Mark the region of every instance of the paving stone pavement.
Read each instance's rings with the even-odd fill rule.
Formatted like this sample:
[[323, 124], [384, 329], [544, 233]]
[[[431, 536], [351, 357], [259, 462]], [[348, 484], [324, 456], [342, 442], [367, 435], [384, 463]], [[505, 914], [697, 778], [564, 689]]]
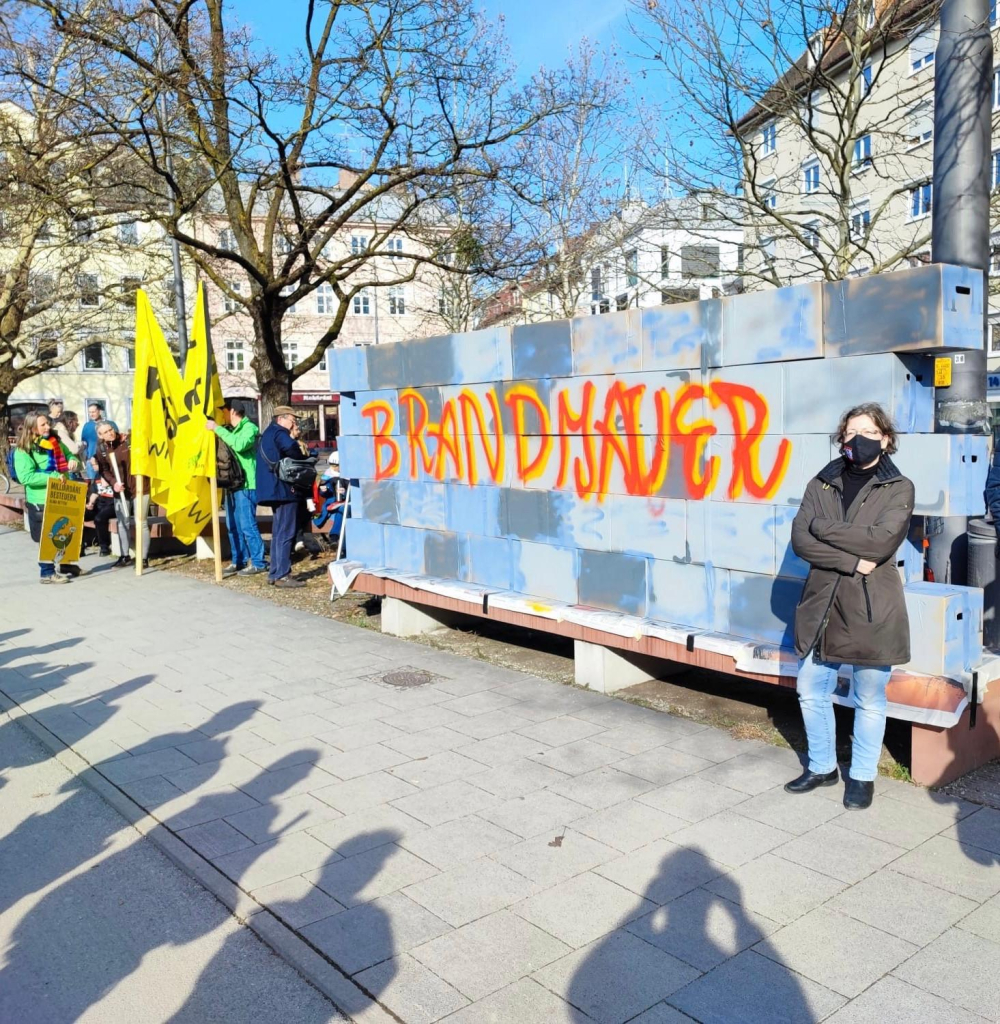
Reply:
[[[796, 755], [626, 703], [283, 608], [177, 575], [100, 571], [62, 587], [38, 591], [30, 543], [15, 534], [0, 536], [4, 623], [0, 630], [0, 690], [299, 935], [405, 1024], [497, 1024], [743, 1022], [1000, 1022], [1000, 812], [883, 779], [872, 811], [846, 814], [834, 789], [790, 798], [780, 786], [800, 769]], [[401, 689], [380, 680], [403, 667], [432, 674], [426, 685]]]

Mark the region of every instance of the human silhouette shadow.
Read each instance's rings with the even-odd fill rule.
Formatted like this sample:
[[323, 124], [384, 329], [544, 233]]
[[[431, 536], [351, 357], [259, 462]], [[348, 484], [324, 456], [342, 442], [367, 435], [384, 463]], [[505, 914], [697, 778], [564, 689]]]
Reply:
[[[167, 893], [178, 904], [165, 911], [157, 902], [157, 886], [144, 884], [137, 871], [149, 870], [149, 860], [137, 855], [138, 835], [134, 841], [122, 838], [123, 821], [111, 812], [91, 817], [85, 835], [73, 835], [74, 855], [63, 856], [50, 848], [67, 822], [57, 808], [42, 820], [31, 820], [12, 834], [17, 864], [24, 862], [24, 849], [43, 849], [48, 865], [33, 874], [27, 885], [52, 887], [25, 915], [12, 935], [0, 975], [0, 1016], [3, 1020], [3, 993], [19, 991], [23, 1003], [25, 988], [37, 990], [44, 1009], [31, 1024], [74, 1022], [138, 967], [145, 957], [160, 949], [184, 947], [219, 926], [219, 916], [185, 912], [181, 894]], [[263, 769], [253, 781], [274, 776], [281, 781], [271, 791], [268, 806], [275, 818], [280, 810], [274, 800], [313, 770], [313, 763], [290, 764], [296, 758], [291, 754], [268, 771]], [[209, 1019], [204, 1008], [212, 1004], [200, 984], [175, 1019], [193, 1023]], [[204, 821], [219, 817], [211, 809], [211, 791], [195, 799], [190, 820], [198, 820], [200, 807], [210, 806]], [[267, 848], [258, 845], [248, 850], [241, 861], [243, 875]], [[86, 859], [97, 858], [89, 870], [75, 870], [81, 866], [80, 843]], [[294, 821], [274, 829], [268, 838], [275, 838], [294, 826]], [[107, 856], [98, 858], [113, 842], [118, 848]], [[79, 793], [80, 783], [74, 779], [67, 787]], [[220, 757], [227, 740], [219, 738]], [[121, 909], [124, 900], [130, 901], [127, 912]], [[255, 705], [251, 702], [244, 703], [249, 713]], [[0, 892], [6, 884], [0, 872]]]
[[624, 919], [619, 928], [596, 942], [573, 975], [566, 997], [570, 1005], [570, 1019], [579, 1024], [630, 1019], [663, 1002], [706, 1024], [812, 1024], [835, 1007], [812, 1007], [796, 975], [784, 968], [757, 922], [743, 909], [740, 886], [700, 849], [680, 847], [664, 856], [657, 876], [645, 890], [641, 913]]
[[[73, 805], [86, 791], [85, 784], [76, 776], [71, 776], [59, 790], [67, 798], [47, 810], [24, 819], [0, 841], [0, 865], [13, 862], [13, 851], [37, 849], [45, 855], [19, 857], [17, 871], [0, 871], [0, 913], [26, 896], [50, 885], [64, 875], [71, 872], [82, 862], [97, 856], [106, 849], [111, 836], [121, 827], [121, 823], [108, 816], [105, 829], [91, 828], [85, 834], [75, 833], [72, 842], [64, 841], [71, 822], [77, 818]], [[198, 740], [206, 741], [201, 757], [208, 758], [199, 768], [190, 788], [207, 783], [218, 770], [225, 753], [227, 740], [225, 736], [209, 737], [196, 729], [159, 736], [165, 746], [178, 746]], [[208, 726], [223, 719], [227, 724], [246, 720], [257, 710], [259, 702], [248, 701], [238, 703], [210, 717]], [[114, 765], [122, 765], [128, 758], [97, 767], [112, 783], [118, 776]], [[167, 798], [137, 798], [145, 810], [152, 812]], [[132, 683], [123, 683], [106, 692], [113, 699], [127, 691]], [[16, 723], [7, 723], [7, 727], [16, 728]], [[171, 794], [180, 798], [180, 789]]]
[[[390, 830], [374, 830], [351, 837], [332, 851], [327, 862], [309, 876], [315, 887], [350, 908], [342, 910], [330, 905], [331, 915], [301, 927], [302, 913], [313, 906], [311, 894], [298, 899], [277, 900], [266, 904], [270, 912], [294, 929], [298, 922], [300, 934], [345, 976], [351, 978], [353, 985], [345, 984], [337, 990], [336, 1006], [347, 1015], [361, 1013], [369, 1006], [368, 999], [377, 1000], [397, 972], [393, 958], [395, 951], [391, 918], [385, 910], [371, 902], [359, 902], [364, 890], [398, 849], [393, 842], [401, 836]], [[231, 956], [224, 946], [204, 970], [189, 998], [171, 1019], [170, 1024], [193, 1024], [198, 1021], [197, 1008], [219, 984]], [[226, 944], [239, 941], [234, 935]]]

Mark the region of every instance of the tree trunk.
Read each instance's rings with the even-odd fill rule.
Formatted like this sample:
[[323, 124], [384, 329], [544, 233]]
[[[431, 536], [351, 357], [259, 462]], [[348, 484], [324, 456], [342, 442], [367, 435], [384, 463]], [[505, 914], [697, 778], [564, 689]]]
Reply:
[[8, 438], [11, 433], [11, 422], [9, 404], [9, 399], [15, 385], [4, 379], [5, 375], [0, 374], [0, 473], [6, 476], [6, 463], [9, 446]]
[[273, 378], [262, 381], [258, 372], [258, 385], [260, 390], [261, 414], [260, 426], [262, 430], [271, 423], [273, 416], [273, 410], [278, 406], [291, 404], [291, 382]]
[[253, 365], [261, 404], [261, 430], [265, 429], [273, 419], [274, 407], [291, 404], [292, 374], [283, 365], [277, 366], [269, 353], [274, 351], [281, 360], [281, 320], [268, 315], [267, 310], [254, 310], [254, 356]]

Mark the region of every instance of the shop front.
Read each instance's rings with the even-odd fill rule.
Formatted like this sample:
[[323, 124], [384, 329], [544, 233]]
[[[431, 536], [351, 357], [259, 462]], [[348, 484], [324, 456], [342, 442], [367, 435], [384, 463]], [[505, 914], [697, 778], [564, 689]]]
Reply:
[[339, 432], [339, 393], [305, 391], [292, 393], [292, 403], [296, 410], [303, 440], [312, 448], [321, 449], [332, 449], [336, 444], [336, 438]]

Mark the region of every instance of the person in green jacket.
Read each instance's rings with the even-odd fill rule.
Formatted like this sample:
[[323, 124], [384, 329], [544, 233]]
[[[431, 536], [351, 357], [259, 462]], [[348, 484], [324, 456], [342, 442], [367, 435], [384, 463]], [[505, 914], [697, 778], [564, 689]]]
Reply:
[[246, 485], [239, 489], [226, 491], [226, 519], [230, 540], [232, 563], [222, 574], [227, 577], [233, 575], [250, 576], [266, 571], [264, 543], [256, 522], [256, 452], [259, 429], [249, 417], [245, 416], [242, 401], [231, 399], [224, 403], [229, 426], [218, 425], [212, 419], [207, 422], [208, 429], [214, 431], [221, 442], [230, 448], [243, 470]]
[[[31, 539], [36, 543], [40, 543], [48, 479], [54, 475], [67, 476], [80, 470], [80, 463], [52, 430], [48, 413], [38, 411], [29, 413], [25, 418], [18, 439], [14, 457], [14, 468], [18, 480], [25, 488], [25, 505]], [[52, 562], [39, 562], [41, 584], [67, 583], [70, 577], [79, 575], [79, 567], [67, 564], [58, 574]]]

